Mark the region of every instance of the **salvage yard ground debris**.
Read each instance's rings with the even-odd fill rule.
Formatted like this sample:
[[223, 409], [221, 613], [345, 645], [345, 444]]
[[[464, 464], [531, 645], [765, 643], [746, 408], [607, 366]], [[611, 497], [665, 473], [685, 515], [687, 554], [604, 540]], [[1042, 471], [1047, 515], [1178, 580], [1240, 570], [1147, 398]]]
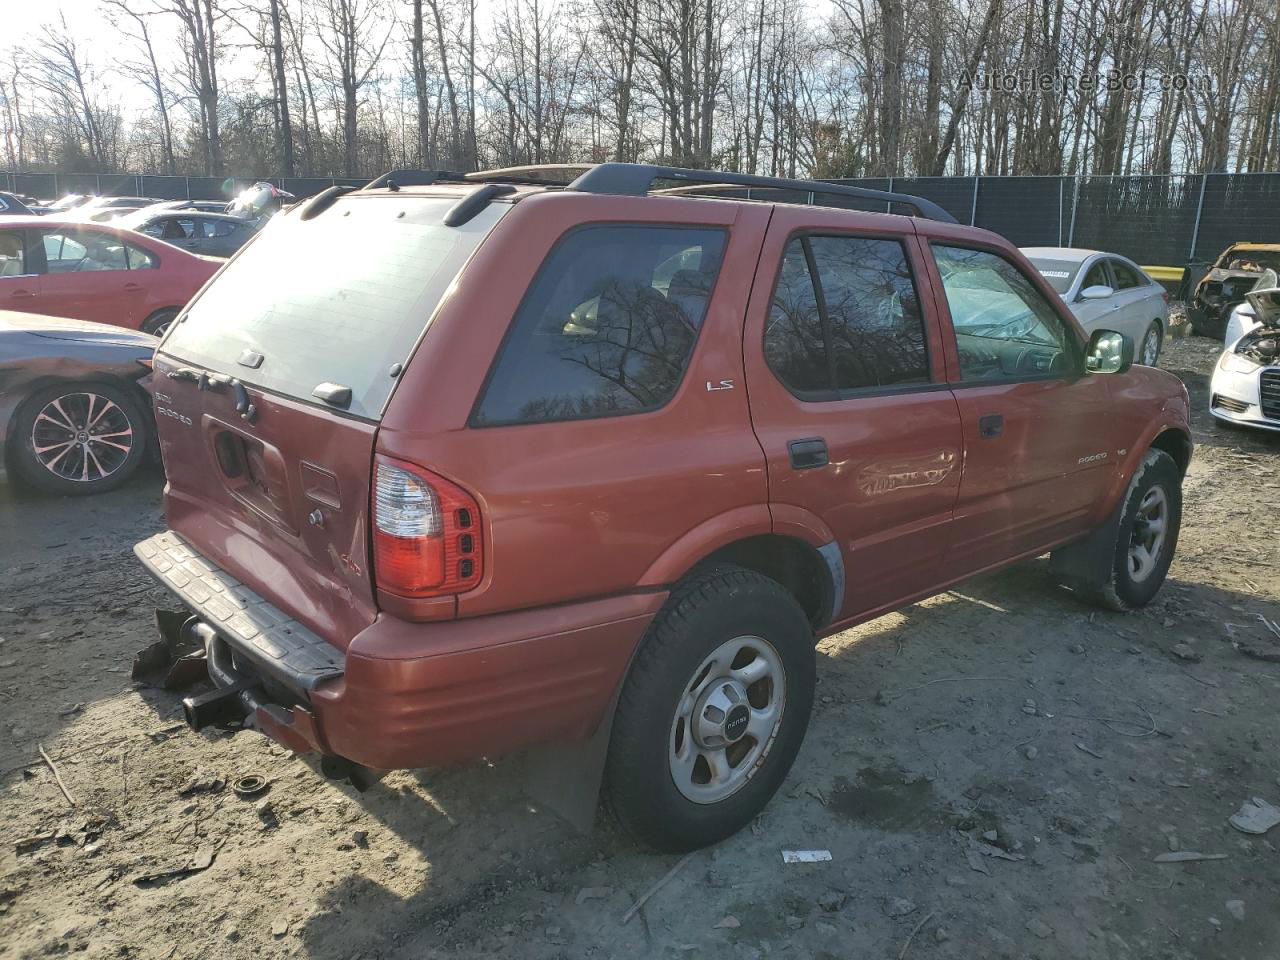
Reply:
[[[1050, 585], [1042, 559], [984, 578], [822, 642], [814, 723], [787, 783], [751, 829], [687, 859], [642, 852], [606, 826], [582, 836], [522, 795], [511, 764], [501, 759], [450, 770], [395, 773], [363, 796], [321, 779], [308, 762], [251, 733], [186, 733], [176, 696], [129, 683], [130, 658], [152, 638], [151, 607], [163, 597], [132, 558], [131, 544], [160, 528], [158, 475], [106, 496], [77, 500], [0, 499], [0, 804], [0, 958], [311, 958], [825, 958], [1274, 958], [1280, 939], [1280, 838], [1242, 831], [1228, 822], [1247, 802], [1280, 803], [1280, 670], [1244, 651], [1280, 649], [1268, 624], [1280, 622], [1276, 503], [1280, 482], [1280, 437], [1220, 429], [1206, 415], [1207, 376], [1218, 353], [1208, 340], [1172, 340], [1161, 364], [1186, 378], [1194, 402], [1197, 455], [1187, 482], [1183, 539], [1167, 585], [1150, 609], [1130, 617], [1095, 612]], [[829, 850], [831, 860], [783, 864], [780, 850]], [[242, 798], [231, 786], [248, 773], [263, 777], [270, 789]], [[41, 743], [76, 803], [71, 809], [39, 752]]]

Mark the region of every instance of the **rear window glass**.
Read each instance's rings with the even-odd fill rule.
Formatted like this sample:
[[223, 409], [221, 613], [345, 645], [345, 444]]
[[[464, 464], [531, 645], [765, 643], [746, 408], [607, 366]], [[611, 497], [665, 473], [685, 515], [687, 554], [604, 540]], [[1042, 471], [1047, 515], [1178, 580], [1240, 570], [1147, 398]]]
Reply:
[[1041, 275], [1057, 293], [1064, 294], [1069, 290], [1074, 277], [1080, 266], [1080, 261], [1068, 261], [1037, 257], [1030, 259], [1033, 265]]
[[[332, 382], [351, 388], [350, 413], [369, 418], [379, 418], [394, 386], [393, 365], [405, 363], [436, 308], [472, 252], [511, 205], [494, 202], [462, 227], [444, 227], [441, 219], [458, 198], [345, 197], [311, 221], [292, 216], [277, 217], [218, 276], [171, 331], [162, 349], [177, 358], [236, 376], [246, 383], [309, 401], [318, 384]], [[246, 349], [263, 356], [256, 370], [236, 363]]]
[[581, 228], [567, 235], [550, 253], [515, 316], [473, 421], [478, 425], [537, 422], [633, 413], [661, 407], [675, 394], [694, 346], [722, 260], [727, 234], [719, 229], [632, 225], [603, 225]]

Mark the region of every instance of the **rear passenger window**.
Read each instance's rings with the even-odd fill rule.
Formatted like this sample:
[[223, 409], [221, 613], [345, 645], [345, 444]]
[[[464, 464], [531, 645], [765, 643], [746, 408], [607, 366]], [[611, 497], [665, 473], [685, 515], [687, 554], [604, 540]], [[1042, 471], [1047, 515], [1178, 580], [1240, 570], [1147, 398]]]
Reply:
[[815, 290], [801, 239], [795, 239], [788, 244], [777, 283], [766, 328], [764, 350], [769, 366], [782, 382], [803, 399], [831, 399], [831, 372], [822, 319], [818, 307]]
[[472, 422], [478, 425], [525, 423], [616, 415], [654, 409], [668, 402], [676, 391], [693, 350], [722, 259], [726, 238], [724, 230], [630, 225], [582, 227], [566, 236], [549, 254], [515, 316]]
[[132, 270], [153, 269], [159, 266], [157, 258], [149, 252], [132, 244], [124, 244], [128, 268]]
[[805, 400], [836, 399], [847, 391], [928, 382], [929, 372], [923, 319], [906, 252], [899, 241], [856, 237], [814, 236], [793, 239], [787, 246], [766, 329], [764, 351], [769, 367], [794, 394]]
[[831, 347], [836, 389], [843, 390], [924, 382], [929, 379], [923, 320], [906, 254], [900, 242], [890, 240], [814, 236], [810, 240], [831, 330]]

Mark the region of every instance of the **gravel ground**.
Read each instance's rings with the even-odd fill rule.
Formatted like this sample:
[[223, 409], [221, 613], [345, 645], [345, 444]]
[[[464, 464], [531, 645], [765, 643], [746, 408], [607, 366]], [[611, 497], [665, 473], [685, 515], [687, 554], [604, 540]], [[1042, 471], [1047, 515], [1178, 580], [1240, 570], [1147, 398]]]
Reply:
[[[781, 792], [748, 831], [684, 860], [638, 850], [605, 823], [584, 836], [525, 797], [513, 761], [394, 774], [363, 796], [321, 779], [311, 766], [253, 733], [187, 733], [175, 696], [130, 684], [131, 655], [152, 638], [151, 606], [162, 597], [131, 556], [131, 544], [159, 528], [160, 476], [152, 474], [116, 493], [84, 501], [22, 498], [0, 486], [0, 956], [420, 958], [425, 957], [997, 957], [1272, 958], [1280, 956], [1280, 827], [1267, 838], [1235, 831], [1227, 820], [1251, 796], [1280, 804], [1280, 661], [1280, 643], [1259, 618], [1280, 621], [1280, 552], [1276, 551], [1280, 437], [1222, 429], [1205, 412], [1214, 345], [1192, 338], [1170, 342], [1163, 364], [1187, 381], [1198, 416], [1180, 554], [1156, 603], [1134, 616], [1094, 612], [1048, 582], [1044, 560], [1020, 564], [822, 642], [819, 697], [805, 747]], [[242, 800], [229, 784], [250, 772], [268, 779], [267, 793]], [[782, 849], [829, 849], [830, 862], [783, 865]], [[675, 874], [628, 923], [623, 916], [643, 892], [679, 864]], [[1215, 856], [1201, 862], [1155, 863], [1176, 850]], [[38, 753], [41, 743], [59, 769], [73, 808]]]

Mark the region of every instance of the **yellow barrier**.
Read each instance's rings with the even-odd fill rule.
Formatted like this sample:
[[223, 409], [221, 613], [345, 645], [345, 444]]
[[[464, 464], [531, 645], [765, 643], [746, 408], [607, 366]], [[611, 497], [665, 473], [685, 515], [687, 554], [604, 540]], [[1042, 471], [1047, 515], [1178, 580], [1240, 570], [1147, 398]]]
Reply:
[[1184, 267], [1154, 266], [1142, 266], [1141, 269], [1149, 276], [1155, 280], [1163, 282], [1181, 282], [1184, 271]]

